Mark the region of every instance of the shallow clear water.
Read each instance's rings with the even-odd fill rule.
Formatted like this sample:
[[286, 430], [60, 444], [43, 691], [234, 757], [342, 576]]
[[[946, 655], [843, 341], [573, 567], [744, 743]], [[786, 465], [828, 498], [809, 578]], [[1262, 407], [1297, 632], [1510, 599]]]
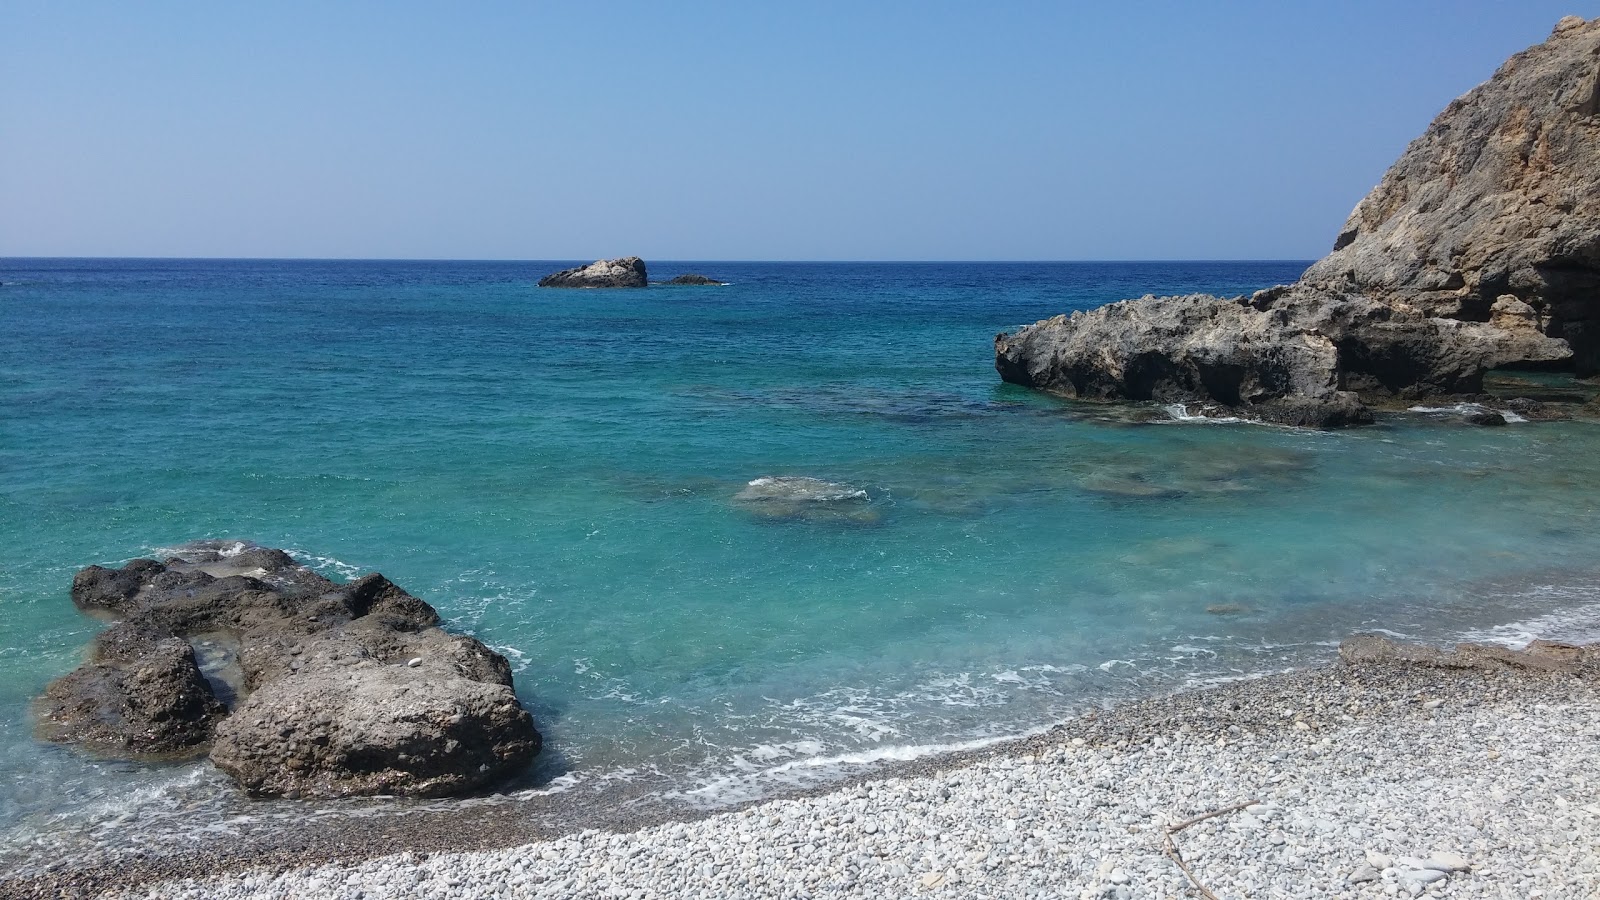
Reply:
[[[1578, 422], [1470, 430], [1445, 413], [1386, 416], [1378, 427], [1335, 433], [1170, 420], [1159, 408], [1123, 413], [1074, 405], [999, 383], [991, 364], [995, 331], [1144, 292], [1244, 292], [1295, 278], [1303, 263], [1063, 264], [656, 264], [655, 278], [696, 270], [734, 282], [729, 287], [538, 291], [532, 282], [563, 263], [471, 263], [21, 260], [0, 260], [0, 847], [41, 855], [57, 841], [135, 842], [150, 829], [223, 828], [238, 817], [370, 814], [382, 805], [243, 804], [206, 764], [154, 768], [94, 761], [31, 740], [26, 705], [49, 679], [71, 670], [97, 626], [68, 601], [72, 572], [209, 536], [282, 546], [332, 576], [379, 570], [509, 657], [549, 750], [518, 790], [581, 790], [642, 778], [671, 803], [719, 803], [826, 776], [853, 762], [1026, 731], [1115, 697], [1276, 669], [1329, 656], [1341, 635], [1374, 627], [1422, 637], [1582, 632], [1594, 622], [1600, 427]], [[807, 515], [770, 515], [732, 499], [752, 478], [809, 475], [866, 490], [869, 500]]]

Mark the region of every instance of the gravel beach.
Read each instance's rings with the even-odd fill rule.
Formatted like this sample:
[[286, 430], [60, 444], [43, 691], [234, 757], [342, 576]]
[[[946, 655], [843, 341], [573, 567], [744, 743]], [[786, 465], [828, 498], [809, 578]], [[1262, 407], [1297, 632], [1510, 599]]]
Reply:
[[[1203, 896], [1173, 858], [1180, 855], [1197, 881], [1219, 897], [1504, 897], [1590, 898], [1600, 896], [1600, 683], [1593, 666], [1556, 674], [1339, 664], [1126, 704], [1067, 722], [1050, 732], [983, 750], [919, 760], [823, 790], [683, 820], [578, 830], [529, 844], [510, 829], [500, 849], [427, 853], [426, 827], [392, 843], [356, 842], [336, 854], [312, 853], [306, 864], [250, 868], [244, 856], [185, 878], [129, 884], [115, 873], [86, 871], [26, 882], [0, 882], [0, 890], [19, 896], [101, 896], [124, 898], [628, 897], [773, 897], [1126, 898]], [[441, 839], [451, 823], [435, 822]]]

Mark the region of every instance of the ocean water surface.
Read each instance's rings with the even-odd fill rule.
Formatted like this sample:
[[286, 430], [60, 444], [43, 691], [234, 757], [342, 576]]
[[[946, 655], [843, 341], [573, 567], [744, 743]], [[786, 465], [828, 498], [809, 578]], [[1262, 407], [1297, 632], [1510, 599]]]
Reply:
[[[1304, 262], [1088, 264], [653, 264], [653, 278], [699, 270], [731, 285], [612, 291], [537, 290], [536, 279], [571, 263], [6, 260], [0, 271], [0, 857], [23, 869], [76, 847], [128, 848], [193, 828], [225, 832], [243, 818], [381, 814], [397, 805], [248, 803], [205, 763], [152, 767], [90, 759], [32, 739], [28, 704], [50, 679], [70, 671], [101, 624], [77, 613], [67, 596], [73, 572], [89, 563], [116, 564], [202, 537], [278, 545], [332, 577], [380, 571], [507, 656], [548, 744], [539, 764], [505, 792], [600, 791], [627, 782], [649, 803], [713, 806], [827, 778], [860, 764], [1029, 731], [1099, 703], [1328, 659], [1342, 635], [1374, 627], [1424, 639], [1593, 633], [1600, 487], [1600, 425], [1579, 421], [1468, 429], [1447, 411], [1386, 414], [1375, 427], [1332, 433], [1186, 420], [1159, 408], [1091, 408], [1001, 384], [992, 369], [992, 335], [1032, 320], [1146, 293], [1241, 293], [1297, 278]], [[812, 476], [867, 494], [849, 503], [778, 505], [735, 500], [754, 478]], [[1556, 388], [1528, 381], [1505, 388], [1521, 394]]]

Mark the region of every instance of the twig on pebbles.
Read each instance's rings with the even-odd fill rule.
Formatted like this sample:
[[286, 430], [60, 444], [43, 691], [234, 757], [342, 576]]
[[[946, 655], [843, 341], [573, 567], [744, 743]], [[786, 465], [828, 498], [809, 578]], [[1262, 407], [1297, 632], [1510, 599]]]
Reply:
[[1163, 839], [1163, 853], [1175, 863], [1201, 895], [1208, 900], [1221, 900], [1215, 894], [1202, 884], [1183, 858], [1174, 838], [1175, 834], [1201, 821], [1241, 810], [1261, 802], [1251, 799], [1198, 815], [1166, 828]]

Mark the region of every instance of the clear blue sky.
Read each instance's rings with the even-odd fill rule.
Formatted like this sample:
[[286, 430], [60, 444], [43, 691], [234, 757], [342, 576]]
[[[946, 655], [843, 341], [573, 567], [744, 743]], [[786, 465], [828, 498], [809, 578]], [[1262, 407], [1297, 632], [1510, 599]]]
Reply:
[[1324, 254], [1352, 206], [1447, 101], [1487, 78], [1506, 56], [1544, 39], [1561, 14], [1600, 15], [1600, 0], [1480, 0], [1359, 2], [835, 3], [108, 3], [0, 1], [0, 255], [565, 259], [636, 254], [652, 259], [1097, 259], [1310, 258]]

